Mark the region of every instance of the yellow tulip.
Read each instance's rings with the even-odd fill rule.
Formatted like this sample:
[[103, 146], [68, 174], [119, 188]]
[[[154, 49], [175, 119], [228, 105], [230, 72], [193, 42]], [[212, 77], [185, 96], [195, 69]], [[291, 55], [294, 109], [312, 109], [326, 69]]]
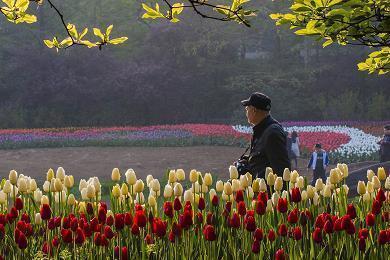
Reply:
[[115, 184], [117, 185], [113, 186], [112, 193], [113, 197], [117, 198], [120, 197], [121, 193], [120, 187], [119, 184]]
[[120, 181], [120, 177], [121, 178], [120, 172], [118, 168], [114, 168], [112, 171], [111, 177], [112, 181], [116, 182]]
[[190, 171], [190, 182], [195, 183], [198, 179], [198, 172], [194, 169]]
[[185, 179], [185, 173], [183, 169], [177, 169], [176, 172], [176, 176], [178, 181], [184, 181]]
[[281, 177], [277, 177], [275, 181], [275, 187], [274, 187], [276, 191], [281, 191], [283, 188], [283, 179]]
[[359, 181], [357, 186], [357, 190], [358, 194], [362, 196], [363, 195], [366, 193], [366, 187], [364, 182], [363, 181]]
[[230, 182], [226, 182], [224, 185], [224, 193], [228, 196], [229, 196], [233, 193], [232, 184], [231, 186]]
[[18, 176], [17, 172], [15, 170], [11, 170], [9, 174], [9, 180], [12, 185], [16, 185], [17, 184]]
[[384, 167], [379, 167], [378, 170], [377, 175], [380, 181], [382, 181], [386, 180], [386, 173]]
[[237, 168], [235, 166], [231, 165], [229, 168], [230, 179], [233, 180], [233, 179], [237, 179], [239, 175], [238, 172]]
[[46, 180], [50, 182], [54, 177], [54, 172], [52, 168], [50, 168], [47, 173], [47, 177]]
[[222, 192], [224, 188], [224, 185], [222, 181], [220, 180], [216, 182], [216, 191], [218, 192]]

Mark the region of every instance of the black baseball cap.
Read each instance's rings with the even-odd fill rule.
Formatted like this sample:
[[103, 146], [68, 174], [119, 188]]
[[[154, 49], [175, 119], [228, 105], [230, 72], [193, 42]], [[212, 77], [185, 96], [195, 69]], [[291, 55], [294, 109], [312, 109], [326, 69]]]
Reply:
[[315, 148], [321, 148], [322, 147], [320, 143], [316, 143], [318, 144], [315, 144]]
[[258, 92], [253, 92], [248, 99], [240, 101], [243, 106], [252, 106], [258, 109], [266, 111], [270, 111], [271, 107], [271, 99], [266, 95], [262, 93]]

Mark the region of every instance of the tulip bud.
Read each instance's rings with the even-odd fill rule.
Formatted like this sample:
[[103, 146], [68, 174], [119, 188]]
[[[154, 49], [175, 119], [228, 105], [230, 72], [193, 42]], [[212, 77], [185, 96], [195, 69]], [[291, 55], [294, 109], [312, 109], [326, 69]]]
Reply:
[[233, 180], [233, 179], [237, 179], [239, 175], [238, 172], [237, 168], [235, 166], [231, 165], [229, 168], [230, 179]]
[[120, 172], [118, 168], [114, 168], [112, 171], [111, 177], [112, 181], [116, 182], [120, 181], [120, 177], [121, 178]]
[[247, 186], [248, 188], [248, 181], [246, 175], [242, 175], [241, 177], [240, 175], [240, 187], [244, 190]]
[[261, 177], [259, 185], [260, 191], [264, 192], [267, 191], [267, 186], [265, 180], [262, 178]]
[[375, 173], [370, 169], [368, 170], [367, 171], [367, 177], [368, 181], [370, 181], [371, 183], [373, 176], [375, 176]]
[[229, 196], [224, 193], [226, 192], [223, 192], [222, 195], [222, 200], [224, 201], [228, 201], [229, 200]]
[[358, 181], [357, 190], [358, 194], [362, 196], [363, 195], [366, 193], [366, 188], [364, 182], [365, 181]]
[[389, 175], [386, 179], [385, 184], [385, 189], [390, 190], [390, 177]]
[[336, 170], [337, 169], [331, 169], [330, 174], [330, 183], [333, 184], [337, 184], [339, 182], [338, 173]]
[[283, 179], [281, 177], [277, 177], [275, 181], [275, 187], [274, 187], [276, 191], [281, 191], [283, 188]]
[[11, 170], [9, 174], [9, 180], [12, 185], [16, 185], [17, 184], [18, 176], [17, 172], [15, 170]]
[[201, 187], [201, 193], [207, 193], [208, 191], [208, 186], [204, 185], [206, 184], [204, 182], [203, 185]]
[[217, 195], [216, 191], [213, 189], [212, 188], [209, 192], [210, 202], [211, 202], [214, 196]]
[[297, 179], [299, 176], [298, 172], [295, 170], [292, 172], [291, 173], [290, 178], [290, 182], [292, 183], [296, 183], [297, 181]]
[[6, 204], [7, 200], [6, 198], [7, 196], [5, 192], [4, 194], [4, 192], [0, 190], [0, 204]]
[[347, 195], [349, 191], [349, 187], [345, 184], [342, 186], [344, 190], [346, 195]]
[[25, 178], [21, 178], [20, 180], [19, 178], [18, 188], [21, 193], [26, 193], [27, 191], [27, 183]]
[[121, 193], [120, 187], [119, 184], [115, 184], [117, 185], [113, 186], [112, 193], [113, 197], [117, 198], [120, 197]]
[[148, 203], [150, 207], [155, 207], [157, 205], [156, 198], [153, 196], [149, 196], [148, 199]]
[[93, 199], [95, 196], [95, 189], [94, 185], [88, 185], [87, 190], [87, 195], [88, 199]]
[[246, 191], [248, 199], [251, 200], [253, 199], [254, 195], [254, 194], [253, 190], [251, 186], [249, 186]]
[[303, 176], [299, 176], [297, 179], [297, 181], [296, 186], [301, 189], [305, 188], [304, 187], [304, 180]]
[[372, 193], [374, 192], [374, 186], [372, 182], [370, 181], [367, 182], [367, 188], [366, 186], [367, 192]]
[[59, 180], [63, 181], [65, 177], [65, 169], [64, 171], [63, 167], [58, 167], [58, 168], [56, 172], [56, 178], [61, 179]]
[[224, 185], [222, 181], [220, 180], [216, 182], [216, 191], [218, 192], [222, 192], [224, 189]]
[[7, 181], [5, 182], [3, 188], [3, 192], [7, 194], [11, 193], [12, 189], [12, 186], [9, 180], [5, 180]]
[[185, 173], [183, 169], [177, 169], [176, 172], [176, 176], [178, 181], [184, 181], [185, 179]]
[[371, 196], [370, 193], [366, 192], [363, 196], [363, 201], [365, 202], [369, 202], [371, 200]]
[[79, 190], [81, 193], [81, 189], [82, 191], [85, 187], [86, 189], [88, 185], [85, 179], [81, 179], [79, 185]]
[[378, 170], [377, 175], [380, 181], [382, 181], [386, 180], [386, 173], [384, 167], [379, 167]]
[[194, 197], [193, 192], [190, 190], [186, 190], [184, 193], [184, 200], [185, 202], [187, 201], [191, 201], [189, 202], [193, 203]]
[[307, 193], [308, 198], [313, 199], [315, 191], [315, 188], [313, 186], [309, 185], [306, 187]]
[[233, 179], [232, 182], [232, 188], [233, 192], [238, 192], [236, 191], [240, 190], [240, 181], [237, 179]]
[[265, 180], [269, 179], [268, 178], [268, 175], [271, 173], [273, 173], [273, 169], [270, 167], [266, 167], [265, 174]]
[[138, 193], [143, 192], [144, 188], [144, 184], [142, 180], [140, 179], [136, 181], [134, 187], [134, 192]]
[[54, 184], [54, 190], [57, 192], [59, 192], [63, 190], [63, 186], [61, 180], [58, 178], [56, 178]]
[[155, 179], [154, 178], [152, 175], [147, 175], [146, 180], [147, 187], [150, 187], [151, 182]]
[[174, 170], [170, 170], [168, 175], [168, 179], [169, 183], [175, 183], [177, 178], [176, 179], [176, 174]]
[[313, 203], [315, 206], [319, 206], [318, 205], [320, 201], [319, 198], [320, 198], [317, 192], [315, 192], [314, 195], [313, 199]]
[[288, 194], [289, 193], [285, 190], [283, 190], [281, 198], [282, 196], [283, 199], [287, 198]]
[[290, 180], [291, 173], [289, 169], [287, 168], [285, 168], [283, 174], [283, 180], [287, 182], [291, 181]]
[[34, 224], [35, 223], [37, 225], [41, 225], [42, 223], [41, 214], [40, 213], [36, 213], [35, 216]]
[[318, 191], [322, 191], [323, 187], [324, 189], [324, 184], [322, 180], [323, 179], [317, 179], [315, 185], [316, 190]]
[[33, 194], [34, 200], [36, 203], [40, 203], [41, 202], [42, 194], [42, 190], [41, 192], [38, 188], [38, 190], [35, 190]]
[[144, 193], [140, 192], [136, 194], [136, 203], [140, 204], [144, 204], [145, 203], [145, 199], [143, 194]]
[[270, 199], [267, 201], [266, 212], [272, 212], [273, 211], [273, 207], [271, 199]]
[[87, 212], [86, 211], [86, 206], [85, 202], [80, 202], [78, 205], [79, 208], [78, 211], [80, 214], [83, 213]]
[[158, 179], [155, 179], [150, 182], [150, 187], [153, 191], [158, 192], [160, 189], [160, 184]]
[[260, 179], [257, 179], [253, 181], [252, 186], [253, 191], [257, 193], [260, 191]]
[[37, 190], [37, 184], [35, 180], [36, 179], [31, 179], [29, 183], [29, 191], [31, 192], [35, 192], [33, 191]]
[[125, 174], [126, 178], [126, 182], [130, 185], [134, 185], [135, 184], [137, 180], [135, 171], [132, 169], [128, 169]]
[[270, 172], [267, 177], [267, 183], [269, 186], [273, 186], [275, 183], [276, 175], [275, 175], [271, 172]]
[[378, 177], [377, 176], [373, 176], [372, 181], [374, 189], [377, 190], [380, 188], [381, 188], [381, 183]]
[[65, 176], [64, 181], [64, 186], [69, 189], [73, 186], [72, 183], [70, 176]]
[[41, 205], [45, 204], [49, 205], [49, 200], [47, 196], [45, 195], [44, 194], [41, 198], [41, 203], [40, 201]]
[[181, 184], [180, 183], [176, 183], [176, 185], [174, 187], [174, 196], [178, 197], [182, 195], [183, 193], [183, 188]]
[[229, 196], [233, 193], [232, 184], [231, 186], [230, 182], [226, 182], [224, 185], [224, 193], [228, 196]]
[[306, 190], [303, 190], [301, 194], [302, 201], [306, 201], [308, 197], [308, 194]]
[[54, 173], [53, 169], [50, 168], [47, 173], [47, 176], [46, 180], [50, 182], [54, 177]]
[[280, 197], [278, 193], [274, 192], [272, 195], [271, 199], [274, 206], [276, 206]]
[[210, 173], [206, 173], [204, 177], [204, 184], [207, 186], [211, 186], [212, 184], [212, 177]]
[[127, 196], [129, 192], [129, 191], [128, 187], [126, 183], [123, 183], [121, 187], [121, 193], [123, 196]]
[[190, 172], [189, 176], [190, 180], [191, 183], [195, 183], [198, 179], [198, 172], [194, 169], [193, 168]]
[[75, 198], [73, 194], [71, 194], [68, 196], [67, 203], [69, 205], [73, 206], [77, 203], [76, 202]]
[[331, 189], [330, 185], [325, 185], [323, 192], [323, 196], [327, 198], [330, 198], [331, 196]]
[[164, 189], [164, 195], [163, 193], [165, 199], [172, 197], [173, 193], [173, 191], [172, 187], [168, 184], [167, 184]]

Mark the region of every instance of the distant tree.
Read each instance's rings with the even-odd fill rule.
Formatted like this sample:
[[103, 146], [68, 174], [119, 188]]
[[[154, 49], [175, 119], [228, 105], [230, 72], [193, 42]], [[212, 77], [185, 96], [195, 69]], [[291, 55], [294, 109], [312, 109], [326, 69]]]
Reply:
[[306, 36], [313, 36], [319, 40], [325, 40], [323, 48], [335, 42], [341, 45], [361, 45], [377, 49], [371, 53], [366, 60], [358, 64], [359, 70], [363, 70], [372, 73], [384, 74], [390, 71], [390, 0], [293, 0], [289, 13], [283, 14], [279, 13], [271, 14], [270, 17], [275, 20], [277, 25], [281, 25], [286, 24], [290, 25], [290, 29], [295, 30], [295, 34]]

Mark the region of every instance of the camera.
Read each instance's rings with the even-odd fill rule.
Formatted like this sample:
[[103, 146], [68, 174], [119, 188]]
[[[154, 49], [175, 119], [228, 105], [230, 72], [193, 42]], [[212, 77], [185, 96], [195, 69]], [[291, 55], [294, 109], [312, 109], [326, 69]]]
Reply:
[[248, 172], [250, 172], [249, 162], [247, 158], [240, 158], [239, 160], [234, 163], [235, 167], [236, 167], [238, 172], [240, 176], [243, 175], [244, 175]]

